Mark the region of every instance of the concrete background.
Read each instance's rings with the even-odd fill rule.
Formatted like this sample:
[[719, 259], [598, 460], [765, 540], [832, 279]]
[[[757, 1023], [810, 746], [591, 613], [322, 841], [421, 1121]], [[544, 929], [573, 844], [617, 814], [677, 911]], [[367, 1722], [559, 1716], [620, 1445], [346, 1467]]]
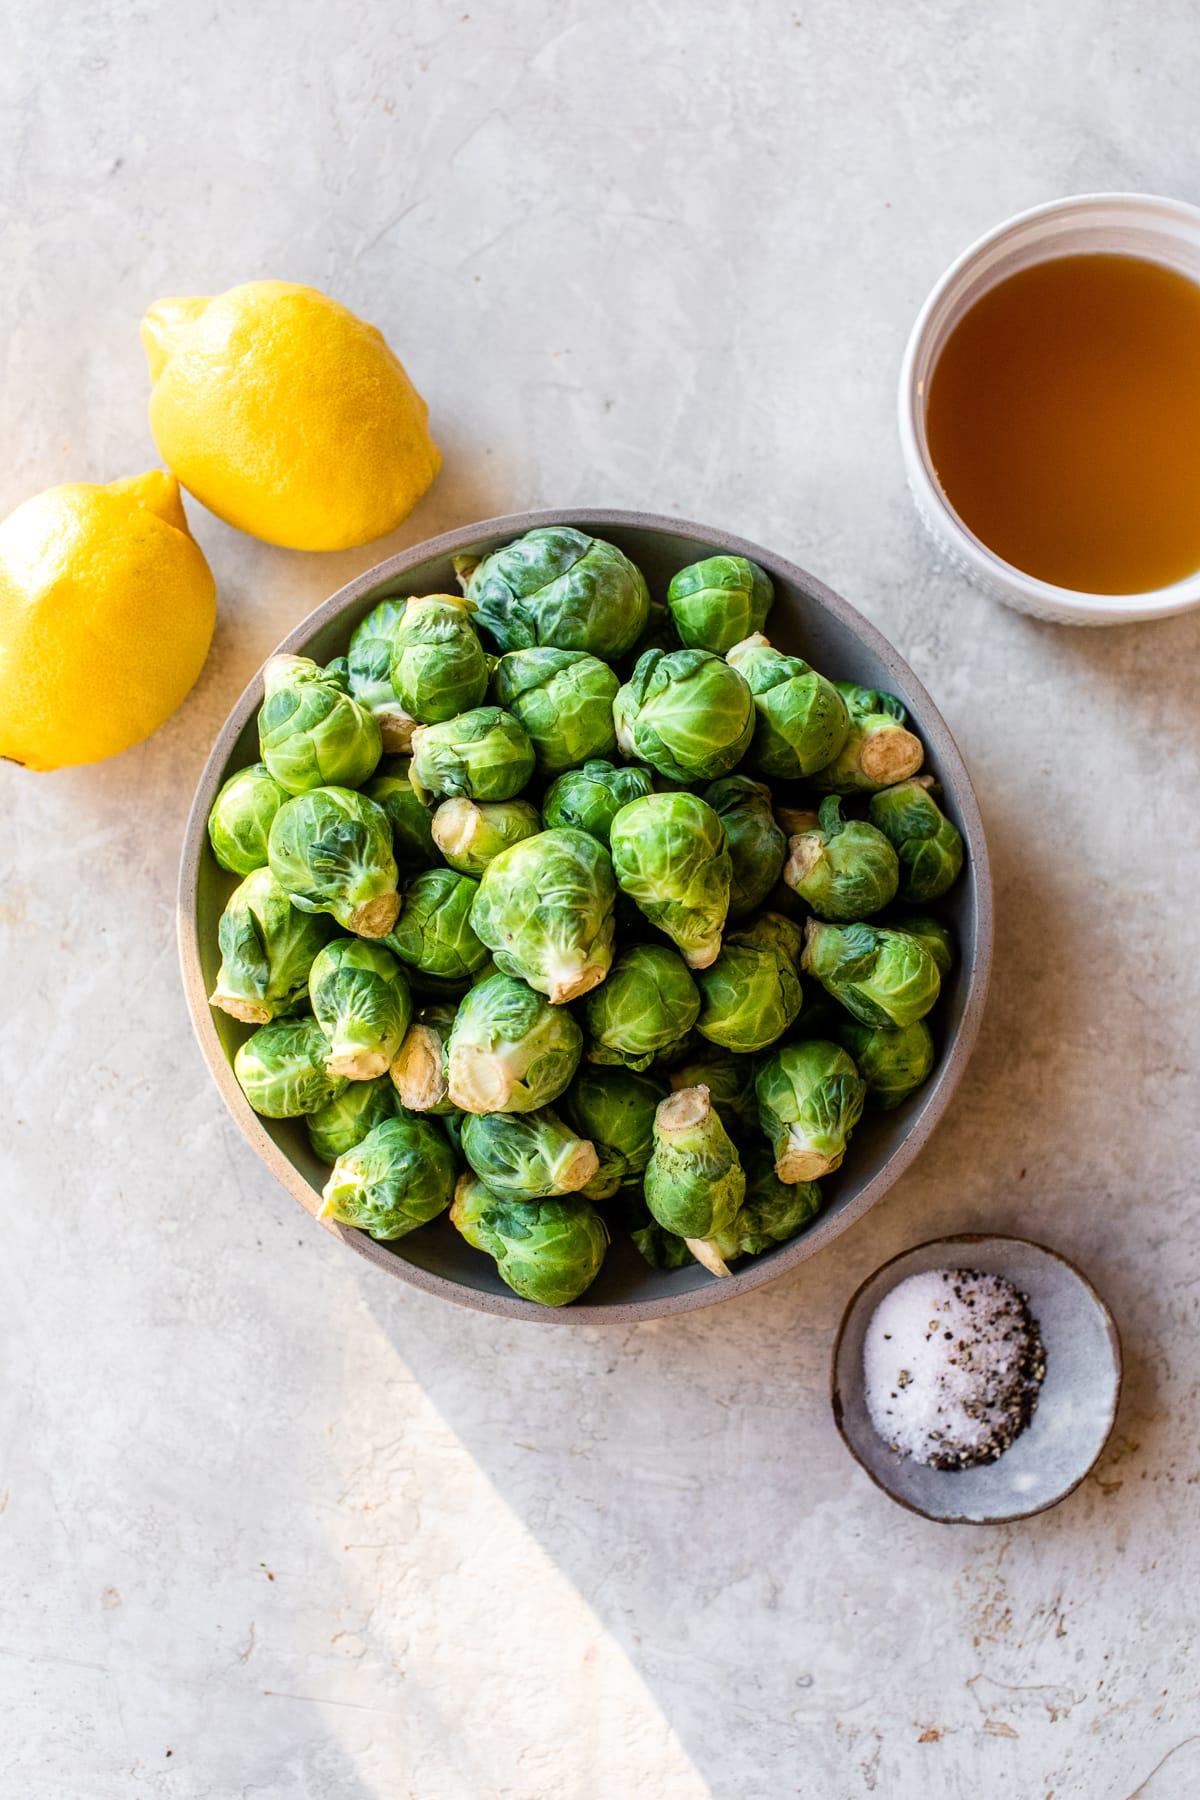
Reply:
[[[1200, 199], [1195, 9], [1109, 3], [615, 4], [610, 0], [188, 7], [46, 1], [10, 10], [1, 65], [2, 510], [60, 479], [109, 479], [153, 464], [137, 321], [150, 300], [269, 274], [316, 282], [383, 327], [431, 402], [446, 473], [399, 534], [364, 552], [311, 558], [261, 547], [189, 508], [221, 587], [219, 634], [200, 687], [156, 739], [107, 766], [41, 778], [0, 770], [3, 1150], [0, 1791], [7, 1799], [572, 1800], [980, 1795], [1171, 1800], [1200, 1790], [1200, 1709], [1192, 1637], [1199, 1556], [1196, 1380], [1197, 618], [1084, 634], [1006, 613], [934, 564], [905, 497], [893, 422], [893, 386], [906, 329], [934, 276], [978, 232], [1017, 207], [1086, 188], [1145, 188]], [[613, 1332], [507, 1326], [409, 1293], [338, 1250], [270, 1180], [227, 1121], [191, 1040], [174, 961], [174, 882], [182, 820], [208, 745], [241, 685], [293, 621], [375, 557], [473, 517], [571, 502], [672, 509], [767, 541], [840, 587], [894, 639], [941, 704], [979, 785], [999, 881], [997, 977], [980, 1049], [950, 1118], [911, 1175], [832, 1251], [763, 1293], [675, 1324]], [[1098, 1473], [1065, 1507], [1020, 1528], [938, 1529], [895, 1510], [846, 1459], [826, 1407], [829, 1339], [848, 1292], [883, 1257], [936, 1232], [980, 1226], [1034, 1234], [1081, 1260], [1118, 1312], [1130, 1368], [1118, 1432]]]

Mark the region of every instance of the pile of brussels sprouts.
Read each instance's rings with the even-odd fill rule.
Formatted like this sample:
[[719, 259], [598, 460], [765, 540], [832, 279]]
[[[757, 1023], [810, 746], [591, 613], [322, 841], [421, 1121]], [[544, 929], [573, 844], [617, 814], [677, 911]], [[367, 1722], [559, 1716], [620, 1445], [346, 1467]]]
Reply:
[[639, 569], [613, 544], [554, 526], [456, 567], [464, 594], [386, 598], [353, 631], [347, 655], [324, 667], [298, 656], [271, 659], [259, 721], [260, 759], [225, 782], [208, 822], [217, 862], [240, 879], [219, 922], [220, 967], [211, 1003], [254, 1029], [236, 1052], [233, 1070], [250, 1105], [265, 1118], [305, 1117], [314, 1154], [331, 1166], [321, 1214], [386, 1242], [443, 1215], [521, 1297], [556, 1307], [578, 1298], [595, 1278], [613, 1232], [624, 1228], [655, 1269], [698, 1261], [715, 1275], [796, 1235], [820, 1212], [820, 1179], [838, 1168], [864, 1107], [895, 1108], [929, 1076], [936, 1054], [927, 1019], [955, 952], [946, 928], [922, 910], [946, 893], [962, 868], [963, 843], [921, 770], [923, 748], [895, 697], [825, 677], [763, 636], [774, 594], [767, 573], [742, 557], [716, 554], [677, 572], [656, 604]]

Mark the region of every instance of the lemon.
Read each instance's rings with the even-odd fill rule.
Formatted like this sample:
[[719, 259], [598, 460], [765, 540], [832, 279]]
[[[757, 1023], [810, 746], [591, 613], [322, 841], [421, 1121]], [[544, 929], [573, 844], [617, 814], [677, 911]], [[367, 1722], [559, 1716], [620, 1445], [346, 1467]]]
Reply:
[[163, 470], [105, 485], [72, 484], [53, 487], [26, 501], [0, 523], [0, 756], [41, 771], [104, 759], [147, 737], [176, 710], [194, 683], [207, 655], [215, 621], [215, 587], [207, 562], [189, 532], [176, 480]]
[[152, 305], [141, 326], [153, 386], [149, 421], [161, 456], [185, 487], [225, 522], [276, 545], [305, 550], [336, 550], [364, 544], [398, 526], [431, 484], [442, 459], [428, 432], [428, 408], [378, 330], [314, 288], [277, 281], [259, 281], [236, 287], [214, 298], [169, 298]]

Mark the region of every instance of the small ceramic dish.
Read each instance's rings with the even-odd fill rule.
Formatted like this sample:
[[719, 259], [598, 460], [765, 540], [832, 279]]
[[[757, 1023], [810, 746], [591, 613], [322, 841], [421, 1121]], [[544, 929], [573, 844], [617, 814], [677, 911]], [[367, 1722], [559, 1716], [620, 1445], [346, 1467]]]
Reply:
[[[835, 1423], [851, 1453], [878, 1487], [900, 1504], [930, 1520], [943, 1523], [998, 1524], [1025, 1518], [1058, 1504], [1080, 1484], [1097, 1462], [1114, 1425], [1122, 1378], [1121, 1349], [1116, 1325], [1106, 1304], [1074, 1265], [1049, 1248], [1015, 1237], [965, 1234], [918, 1245], [887, 1262], [861, 1285], [848, 1304], [834, 1345], [831, 1396]], [[873, 1428], [866, 1406], [863, 1354], [865, 1334], [878, 1303], [906, 1277], [940, 1268], [963, 1268], [1007, 1277], [1026, 1296], [1046, 1349], [1046, 1372], [1032, 1422], [996, 1461], [964, 1470], [940, 1471], [894, 1452]]]
[[1056, 622], [1089, 625], [1135, 622], [1169, 616], [1200, 606], [1200, 571], [1165, 588], [1140, 594], [1095, 594], [1063, 588], [1026, 574], [996, 555], [964, 523], [939, 485], [924, 426], [929, 383], [943, 346], [965, 312], [986, 292], [1019, 270], [1050, 260], [1081, 253], [1116, 253], [1154, 261], [1200, 282], [1200, 209], [1186, 202], [1148, 195], [1099, 193], [1072, 197], [1041, 205], [1004, 221], [969, 246], [935, 284], [912, 329], [901, 368], [898, 398], [899, 431], [908, 482], [918, 512], [937, 549], [976, 585], [1016, 609]]

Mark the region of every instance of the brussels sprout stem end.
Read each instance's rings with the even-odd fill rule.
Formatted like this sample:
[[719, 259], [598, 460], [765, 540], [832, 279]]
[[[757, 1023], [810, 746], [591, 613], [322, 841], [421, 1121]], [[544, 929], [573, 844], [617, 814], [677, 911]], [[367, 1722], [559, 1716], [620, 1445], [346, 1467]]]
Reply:
[[711, 1240], [687, 1238], [685, 1242], [693, 1257], [712, 1274], [719, 1277], [729, 1276], [731, 1271]]
[[368, 1050], [358, 1050], [327, 1057], [325, 1063], [326, 1073], [353, 1081], [374, 1079], [387, 1071], [388, 1061], [383, 1052]]
[[346, 922], [349, 930], [359, 936], [371, 939], [378, 939], [387, 936], [396, 922], [400, 909], [400, 895], [395, 891], [377, 896], [353, 909]]
[[246, 1024], [261, 1025], [270, 1022], [274, 1011], [267, 1004], [224, 992], [217, 986], [210, 997], [210, 1005], [220, 1009], [233, 1018]]
[[920, 767], [924, 754], [923, 745], [914, 734], [901, 727], [893, 730], [877, 731], [864, 738], [859, 753], [859, 764], [862, 774], [870, 781], [880, 786], [890, 786], [914, 774]]

